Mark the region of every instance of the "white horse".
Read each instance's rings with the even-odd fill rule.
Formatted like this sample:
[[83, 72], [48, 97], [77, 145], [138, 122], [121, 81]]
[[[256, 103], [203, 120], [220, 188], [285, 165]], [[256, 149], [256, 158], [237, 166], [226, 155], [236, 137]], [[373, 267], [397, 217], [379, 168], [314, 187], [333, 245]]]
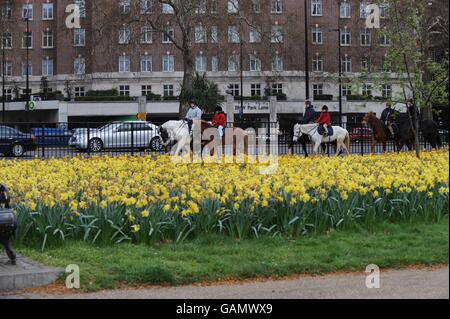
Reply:
[[293, 140], [296, 144], [300, 138], [304, 134], [310, 136], [312, 142], [314, 146], [314, 153], [317, 154], [322, 143], [337, 142], [336, 155], [339, 155], [343, 147], [346, 152], [348, 156], [350, 153], [350, 137], [349, 132], [345, 129], [341, 127], [337, 126], [333, 126], [333, 131], [334, 131], [332, 136], [323, 136], [318, 133], [319, 124], [308, 124], [302, 125], [297, 123], [294, 127], [294, 136]]
[[162, 140], [162, 144], [167, 150], [167, 147], [175, 145], [177, 146], [173, 155], [178, 156], [185, 147], [190, 145], [191, 139], [188, 123], [182, 120], [178, 121], [173, 120], [165, 123], [160, 127], [160, 135]]

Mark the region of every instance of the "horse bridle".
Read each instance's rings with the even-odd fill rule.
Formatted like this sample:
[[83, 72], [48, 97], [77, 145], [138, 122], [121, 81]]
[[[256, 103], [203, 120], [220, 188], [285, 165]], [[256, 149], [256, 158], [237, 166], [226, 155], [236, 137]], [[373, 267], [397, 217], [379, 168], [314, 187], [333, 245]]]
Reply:
[[311, 132], [313, 132], [315, 130], [317, 131], [319, 127], [319, 125], [316, 126], [312, 129], [306, 133], [303, 133], [300, 128], [300, 135], [298, 135], [294, 134], [294, 137], [300, 138], [302, 134], [303, 135], [304, 134], [309, 136]]

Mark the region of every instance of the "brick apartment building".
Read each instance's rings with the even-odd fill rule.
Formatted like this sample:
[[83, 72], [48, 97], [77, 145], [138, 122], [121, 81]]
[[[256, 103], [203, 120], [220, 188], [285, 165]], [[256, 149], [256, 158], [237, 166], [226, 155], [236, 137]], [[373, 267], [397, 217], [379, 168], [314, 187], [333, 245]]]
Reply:
[[[41, 77], [47, 77], [51, 90], [65, 93], [67, 86], [75, 96], [82, 96], [90, 90], [118, 89], [121, 95], [140, 96], [152, 93], [168, 96], [179, 95], [183, 72], [183, 59], [181, 53], [164, 33], [153, 31], [144, 20], [150, 15], [159, 16], [176, 39], [181, 36], [170, 8], [163, 8], [155, 1], [125, 0], [102, 0], [98, 1], [82, 0], [19, 0], [15, 1], [1, 1], [3, 18], [12, 17], [0, 26], [5, 50], [5, 68], [6, 94], [9, 99], [25, 94], [26, 54], [29, 45], [29, 58], [30, 86], [33, 93], [40, 92]], [[308, 35], [310, 97], [332, 95], [335, 101], [338, 95], [337, 75], [339, 68], [338, 42], [342, 47], [341, 65], [344, 76], [368, 70], [377, 74], [382, 68], [384, 55], [389, 42], [374, 30], [365, 29], [365, 1], [353, 0], [308, 0], [306, 9], [303, 0], [262, 0], [258, 1], [218, 0], [203, 8], [195, 15], [195, 34], [192, 39], [195, 68], [217, 83], [223, 93], [230, 89], [234, 95], [240, 95], [240, 66], [241, 38], [243, 56], [244, 96], [264, 95], [265, 89], [270, 88], [273, 94], [286, 94], [287, 100], [300, 101], [306, 99], [305, 31]], [[355, 95], [390, 96], [396, 89], [395, 84], [389, 82], [380, 87], [365, 85], [356, 88], [345, 85], [344, 79], [343, 95]], [[71, 29], [66, 27], [67, 5], [78, 4], [81, 12], [81, 28]], [[243, 19], [238, 19], [241, 10], [246, 12], [241, 14], [252, 23], [242, 23]], [[29, 19], [29, 33], [27, 33], [25, 17]], [[341, 31], [341, 39], [338, 39], [338, 27]], [[386, 11], [383, 7], [381, 11], [383, 18]], [[307, 19], [307, 30], [305, 30], [305, 15]]]

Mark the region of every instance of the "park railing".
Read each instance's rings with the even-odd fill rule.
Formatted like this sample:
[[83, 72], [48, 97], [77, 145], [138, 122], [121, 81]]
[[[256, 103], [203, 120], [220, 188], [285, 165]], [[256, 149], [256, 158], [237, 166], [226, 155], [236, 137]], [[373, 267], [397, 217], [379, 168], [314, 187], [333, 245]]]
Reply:
[[[5, 159], [17, 157], [28, 159], [44, 159], [72, 157], [139, 155], [155, 155], [163, 153], [158, 126], [163, 123], [148, 124], [136, 122], [104, 123], [93, 122], [86, 122], [82, 123], [10, 123], [0, 124], [0, 159]], [[293, 127], [295, 123], [281, 124], [277, 122], [261, 121], [238, 121], [228, 124], [228, 127], [247, 129], [253, 129], [256, 135], [258, 150], [264, 150], [266, 154], [285, 154], [304, 155], [313, 153], [313, 147], [309, 142], [304, 150], [301, 144], [293, 144]], [[345, 127], [350, 132], [351, 140], [351, 153], [364, 156], [371, 153], [371, 129], [359, 123], [344, 123], [340, 126]], [[449, 143], [448, 129], [440, 130], [443, 147], [448, 147]], [[333, 146], [327, 145], [324, 151], [326, 155], [332, 156], [336, 153]], [[430, 150], [431, 146], [421, 135], [420, 142], [421, 148]], [[390, 140], [387, 144], [387, 151], [395, 151], [395, 145]], [[375, 152], [380, 154], [383, 150], [381, 143], [376, 145]]]

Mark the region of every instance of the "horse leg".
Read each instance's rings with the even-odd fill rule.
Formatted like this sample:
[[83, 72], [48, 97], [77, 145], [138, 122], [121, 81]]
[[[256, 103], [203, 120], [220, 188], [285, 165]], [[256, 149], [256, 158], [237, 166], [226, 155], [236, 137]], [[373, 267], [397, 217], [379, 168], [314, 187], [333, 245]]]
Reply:
[[338, 140], [336, 146], [336, 156], [340, 156], [341, 154], [341, 150], [343, 147], [343, 143], [344, 145], [343, 141]]
[[374, 138], [372, 138], [371, 149], [371, 154], [374, 154], [375, 152], [375, 147], [377, 143], [376, 139]]
[[314, 152], [317, 156], [319, 153], [319, 149], [322, 143], [320, 141], [316, 141], [318, 142], [315, 142], [314, 151]]
[[307, 148], [307, 144], [306, 142], [302, 142], [301, 144], [302, 146], [303, 152], [304, 150], [305, 157], [306, 157], [310, 156], [308, 154]]

